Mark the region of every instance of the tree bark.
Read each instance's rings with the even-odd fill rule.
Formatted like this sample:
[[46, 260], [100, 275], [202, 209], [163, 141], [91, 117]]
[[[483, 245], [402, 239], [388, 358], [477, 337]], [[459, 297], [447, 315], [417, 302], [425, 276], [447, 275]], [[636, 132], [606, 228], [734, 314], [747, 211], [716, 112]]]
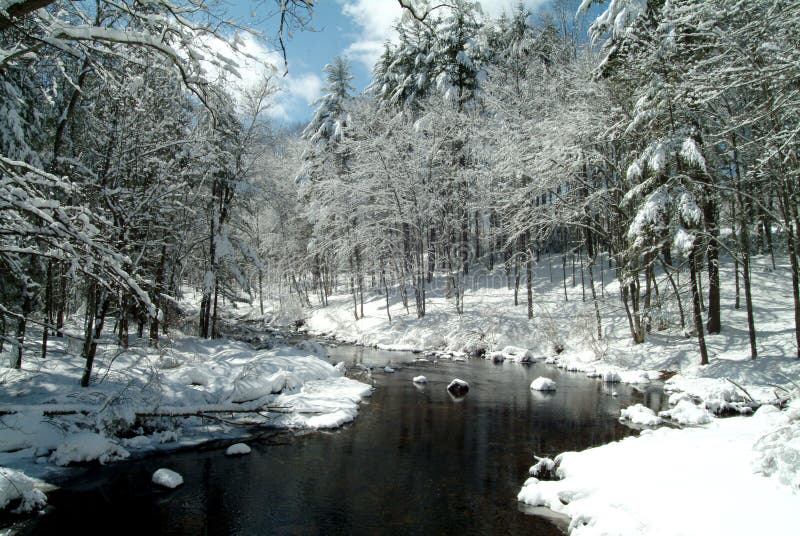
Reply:
[[696, 236], [689, 257], [689, 263], [692, 299], [693, 305], [693, 313], [694, 327], [697, 334], [699, 349], [701, 357], [701, 365], [707, 365], [709, 361], [704, 336], [704, 329], [702, 315], [700, 296], [700, 292], [698, 288], [697, 273], [697, 261], [698, 251], [702, 240], [700, 236]]
[[706, 252], [708, 267], [708, 280], [709, 284], [708, 295], [708, 318], [706, 326], [707, 332], [711, 334], [718, 334], [721, 330], [721, 316], [720, 293], [719, 266], [719, 243], [718, 239], [719, 233], [717, 222], [716, 207], [713, 201], [708, 198], [704, 204], [704, 218], [706, 227], [706, 231], [709, 236]]
[[527, 314], [529, 320], [533, 319], [533, 263], [531, 247], [531, 234], [529, 230], [525, 235], [526, 269], [526, 279], [527, 301]]
[[[91, 282], [87, 299], [87, 323], [83, 354], [85, 361], [85, 366], [80, 385], [84, 388], [89, 386], [99, 338], [102, 332], [103, 327], [109, 304], [109, 300], [107, 292], [103, 290], [100, 297], [97, 296], [97, 283]], [[101, 302], [99, 309], [98, 307], [98, 298]]]

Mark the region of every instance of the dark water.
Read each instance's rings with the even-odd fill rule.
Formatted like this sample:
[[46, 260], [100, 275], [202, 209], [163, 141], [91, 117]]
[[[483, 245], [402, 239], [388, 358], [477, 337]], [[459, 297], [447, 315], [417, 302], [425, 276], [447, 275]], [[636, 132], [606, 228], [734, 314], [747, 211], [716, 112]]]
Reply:
[[[660, 389], [643, 394], [621, 385], [608, 385], [545, 365], [495, 364], [486, 361], [415, 363], [413, 354], [344, 347], [332, 350], [332, 360], [375, 364], [373, 396], [362, 407], [355, 423], [333, 432], [277, 433], [250, 443], [253, 453], [241, 458], [226, 458], [223, 447], [183, 452], [91, 469], [51, 497], [47, 514], [18, 528], [26, 534], [100, 533], [203, 534], [561, 534], [548, 520], [529, 514], [515, 501], [535, 454], [551, 456], [563, 451], [581, 449], [619, 439], [632, 432], [618, 423], [619, 408], [641, 400], [657, 409], [662, 405]], [[154, 469], [165, 466], [181, 473], [186, 483], [175, 491], [158, 490], [149, 482]], [[470, 382], [471, 390], [464, 398], [455, 401], [444, 388], [455, 376]], [[559, 389], [554, 393], [530, 392], [529, 383], [540, 374], [555, 379]], [[430, 381], [425, 387], [415, 387], [410, 378], [423, 373]], [[393, 375], [382, 372], [388, 361], [398, 369]]]

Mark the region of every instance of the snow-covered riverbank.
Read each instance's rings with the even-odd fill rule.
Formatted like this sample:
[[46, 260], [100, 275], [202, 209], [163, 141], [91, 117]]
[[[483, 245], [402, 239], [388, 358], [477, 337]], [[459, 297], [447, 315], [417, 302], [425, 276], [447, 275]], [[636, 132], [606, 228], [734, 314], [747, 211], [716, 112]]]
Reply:
[[627, 322], [619, 297], [619, 285], [607, 268], [602, 275], [598, 268], [594, 279], [606, 282], [601, 293], [598, 285], [598, 303], [603, 321], [601, 339], [597, 338], [593, 307], [589, 290], [582, 291], [579, 278], [573, 287], [569, 271], [566, 302], [559, 272], [550, 283], [548, 262], [544, 258], [534, 279], [534, 319], [528, 321], [523, 285], [518, 306], [514, 305], [513, 291], [496, 284], [504, 279], [501, 273], [475, 275], [476, 286], [466, 291], [463, 315], [456, 314], [453, 301], [445, 297], [444, 288], [428, 290], [427, 315], [417, 319], [413, 309], [407, 312], [398, 296], [391, 296], [389, 321], [384, 296], [378, 292], [365, 298], [363, 319], [354, 320], [352, 297], [348, 293], [331, 296], [328, 307], [315, 307], [308, 312], [305, 329], [314, 334], [331, 336], [342, 341], [392, 350], [445, 350], [465, 353], [484, 348], [487, 356], [508, 346], [528, 348], [535, 358], [546, 359], [562, 368], [629, 383], [643, 383], [669, 372], [668, 390], [686, 392], [715, 406], [752, 399], [756, 404], [773, 403], [797, 390], [793, 384], [800, 376], [800, 360], [795, 358], [792, 303], [786, 296], [791, 296], [791, 280], [787, 266], [780, 266], [773, 272], [766, 259], [756, 264], [752, 274], [759, 356], [754, 362], [749, 356], [745, 310], [734, 308], [734, 279], [731, 265], [721, 265], [723, 324], [722, 334], [705, 336], [710, 356], [710, 365], [700, 366], [696, 340], [675, 324], [677, 311], [664, 330], [654, 329], [643, 344], [632, 345]]
[[[704, 426], [685, 429], [662, 428], [643, 431], [641, 435], [580, 452], [567, 452], [557, 458], [556, 476], [560, 480], [544, 481], [532, 476], [524, 485], [517, 499], [532, 506], [544, 506], [570, 517], [570, 533], [575, 536], [600, 535], [718, 535], [790, 534], [796, 530], [800, 496], [797, 492], [800, 481], [800, 404], [794, 403], [790, 410], [781, 412], [772, 406], [762, 406], [753, 416], [716, 419]], [[551, 465], [549, 459], [539, 466]]]
[[[53, 339], [46, 359], [38, 359], [33, 352], [26, 352], [22, 370], [3, 369], [0, 396], [2, 431], [0, 435], [0, 467], [5, 484], [0, 486], [0, 509], [24, 495], [34, 487], [44, 488], [43, 481], [62, 472], [61, 467], [76, 463], [96, 461], [103, 463], [126, 458], [132, 454], [169, 449], [247, 433], [249, 427], [305, 429], [335, 428], [356, 418], [359, 401], [371, 394], [371, 386], [344, 377], [342, 371], [308, 351], [285, 347], [268, 350], [254, 350], [250, 345], [225, 339], [205, 340], [192, 337], [177, 337], [158, 351], [137, 343], [125, 352], [112, 345], [101, 345], [92, 386], [85, 389], [78, 386], [83, 364], [64, 339]], [[31, 496], [22, 506], [31, 507], [41, 503], [41, 496]]]
[[[557, 482], [528, 481], [520, 493], [521, 502], [548, 506], [572, 517], [573, 534], [729, 534], [780, 533], [793, 525], [800, 501], [800, 429], [796, 401], [789, 411], [775, 408], [799, 397], [800, 361], [795, 358], [791, 282], [787, 266], [771, 269], [766, 260], [755, 264], [752, 276], [759, 359], [750, 360], [745, 311], [734, 307], [734, 277], [731, 265], [722, 265], [723, 333], [705, 336], [711, 358], [708, 366], [700, 366], [696, 340], [674, 324], [661, 331], [653, 330], [644, 344], [632, 345], [618, 287], [610, 273], [595, 274], [595, 281], [605, 281], [598, 303], [603, 321], [601, 340], [596, 337], [593, 306], [588, 289], [584, 296], [579, 285], [566, 285], [567, 301], [560, 276], [549, 282], [547, 264], [537, 267], [534, 319], [529, 322], [521, 288], [520, 305], [513, 306], [513, 291], [496, 285], [478, 286], [466, 292], [463, 315], [455, 315], [454, 304], [440, 292], [429, 291], [425, 318], [407, 314], [398, 297], [391, 301], [389, 321], [384, 297], [376, 293], [364, 302], [364, 319], [354, 320], [352, 297], [346, 294], [330, 297], [330, 306], [311, 310], [306, 321], [308, 331], [350, 342], [388, 349], [443, 350], [468, 353], [483, 348], [487, 357], [502, 358], [502, 348], [514, 345], [558, 367], [605, 380], [639, 384], [663, 377], [673, 408], [666, 414], [642, 416], [632, 409], [626, 421], [636, 426], [661, 424], [666, 419], [693, 427], [686, 429], [663, 428], [645, 431], [641, 436], [578, 453], [565, 453], [560, 462]], [[754, 417], [717, 418], [713, 414], [749, 413], [761, 406]]]

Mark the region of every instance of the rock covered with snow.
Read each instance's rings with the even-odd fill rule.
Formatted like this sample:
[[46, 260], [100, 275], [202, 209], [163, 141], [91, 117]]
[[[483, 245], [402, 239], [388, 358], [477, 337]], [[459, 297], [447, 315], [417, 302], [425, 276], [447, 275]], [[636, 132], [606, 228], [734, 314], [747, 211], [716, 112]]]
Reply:
[[537, 463], [530, 468], [529, 471], [530, 476], [534, 477], [540, 480], [554, 480], [556, 477], [557, 464], [554, 460], [546, 457], [536, 457]]
[[651, 409], [641, 404], [637, 404], [621, 410], [620, 420], [629, 422], [632, 424], [646, 426], [656, 426], [662, 423], [662, 419]]
[[246, 455], [251, 453], [251, 448], [247, 444], [243, 443], [237, 443], [229, 446], [226, 450], [226, 455], [231, 456], [235, 456]]
[[129, 452], [103, 434], [89, 431], [83, 431], [67, 436], [50, 456], [50, 461], [57, 465], [64, 466], [74, 463], [98, 461], [102, 464], [109, 462], [129, 458]]
[[25, 513], [40, 509], [46, 506], [47, 498], [44, 492], [35, 487], [39, 482], [18, 471], [7, 468], [0, 467], [0, 511], [19, 500], [19, 504], [13, 513]]
[[706, 424], [712, 421], [713, 417], [709, 411], [704, 407], [696, 405], [689, 400], [681, 400], [676, 406], [669, 410], [659, 412], [659, 418], [669, 419], [682, 425], [697, 425]]
[[394, 373], [395, 371], [395, 369], [387, 365], [387, 366], [384, 367], [384, 372], [387, 373]]
[[506, 356], [503, 352], [499, 351], [492, 351], [484, 354], [485, 358], [492, 361], [496, 363], [500, 363], [506, 360]]
[[412, 381], [417, 384], [424, 384], [428, 382], [427, 378], [423, 375], [419, 375], [421, 376], [415, 376]]
[[530, 389], [536, 391], [556, 391], [556, 383], [552, 379], [544, 377], [537, 377], [530, 385]]
[[466, 394], [469, 390], [469, 384], [465, 381], [457, 378], [451, 381], [451, 383], [447, 387], [448, 392], [456, 396], [462, 396]]
[[668, 402], [670, 406], [675, 406], [680, 402], [685, 400], [689, 401], [693, 401], [693, 397], [685, 392], [681, 391], [672, 393], [669, 397]]
[[166, 468], [160, 468], [153, 473], [152, 478], [152, 483], [171, 489], [176, 488], [184, 483], [183, 477], [178, 473]]
[[532, 352], [528, 349], [514, 346], [507, 346], [502, 349], [500, 353], [505, 359], [510, 361], [525, 362], [529, 362], [533, 360], [533, 356]]

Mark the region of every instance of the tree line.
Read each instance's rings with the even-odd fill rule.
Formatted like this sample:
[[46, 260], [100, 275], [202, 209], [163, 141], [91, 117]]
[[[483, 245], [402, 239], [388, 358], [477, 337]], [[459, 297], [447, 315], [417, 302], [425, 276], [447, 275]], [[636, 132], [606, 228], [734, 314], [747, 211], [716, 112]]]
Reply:
[[[566, 266], [577, 254], [590, 279], [602, 257], [614, 266], [632, 341], [641, 344], [651, 331], [677, 325], [696, 336], [701, 363], [708, 363], [705, 335], [721, 331], [719, 256], [733, 259], [736, 307], [746, 307], [751, 358], [758, 357], [751, 276], [753, 254], [785, 255], [790, 263], [797, 349], [800, 357], [800, 312], [798, 266], [798, 126], [800, 1], [621, 0], [608, 4], [588, 26], [589, 41], [583, 38], [582, 19], [595, 2], [556, 2], [548, 13], [533, 15], [521, 6], [495, 21], [482, 16], [477, 2], [454, 0], [442, 5], [400, 2], [410, 9], [396, 27], [399, 42], [387, 44], [374, 69], [372, 84], [362, 96], [352, 92], [349, 64], [340, 57], [326, 68], [327, 90], [304, 134], [307, 146], [298, 180], [301, 206], [311, 227], [303, 269], [323, 306], [331, 289], [331, 274], [341, 274], [352, 295], [354, 318], [361, 318], [366, 277], [388, 294], [390, 284], [399, 286], [404, 303], [420, 317], [426, 314], [426, 293], [436, 272], [444, 278], [456, 312], [463, 312], [465, 278], [475, 269], [504, 270], [517, 302], [524, 281], [529, 319], [534, 317], [533, 269], [541, 253], [561, 256], [566, 285]], [[596, 338], [604, 336], [595, 280], [588, 281], [589, 299], [594, 302]]]
[[[0, 332], [0, 348], [8, 348], [12, 368], [20, 368], [31, 324], [41, 327], [41, 359], [47, 356], [49, 335], [63, 335], [69, 317], [82, 317], [83, 386], [89, 385], [99, 337], [113, 320], [114, 337], [126, 348], [131, 330], [158, 346], [159, 336], [176, 317], [183, 286], [192, 285], [201, 293], [197, 334], [216, 337], [219, 301], [251, 289], [249, 269], [262, 266], [247, 223], [257, 197], [266, 195], [253, 179], [268, 157], [279, 159], [264, 115], [276, 86], [269, 79], [239, 94], [228, 89], [238, 70], [234, 54], [218, 52], [225, 47], [245, 58], [242, 37], [256, 35], [200, 1], [135, 0], [83, 2], [29, 0], [5, 3], [0, 14]], [[286, 32], [307, 25], [313, 2], [306, 0], [261, 1], [264, 17], [274, 15], [281, 48]]]
[[[594, 281], [597, 265], [613, 266], [632, 341], [642, 343], [654, 331], [674, 326], [695, 334], [702, 363], [708, 360], [704, 337], [721, 329], [719, 257], [733, 260], [735, 304], [746, 308], [751, 356], [758, 356], [751, 275], [753, 254], [789, 258], [798, 349], [800, 353], [799, 170], [797, 159], [800, 1], [616, 0], [587, 23], [593, 0], [555, 2], [548, 13], [532, 14], [521, 7], [498, 19], [484, 18], [474, 1], [452, 0], [443, 5], [401, 1], [407, 12], [397, 23], [398, 41], [386, 44], [366, 93], [356, 94], [348, 61], [338, 57], [325, 70], [327, 88], [304, 132], [274, 130], [263, 118], [276, 87], [268, 80], [235, 96], [228, 90], [236, 65], [211, 45], [214, 38], [238, 49], [242, 29], [200, 3], [166, 0], [77, 2], [28, 0], [10, 4], [0, 15], [0, 344], [19, 368], [34, 324], [44, 359], [50, 335], [62, 335], [70, 318], [82, 320], [83, 385], [89, 385], [98, 338], [111, 335], [124, 348], [133, 332], [155, 346], [166, 329], [178, 323], [185, 292], [197, 289], [199, 310], [190, 329], [202, 337], [220, 336], [219, 311], [223, 301], [258, 300], [262, 315], [269, 300], [291, 298], [301, 307], [326, 303], [342, 287], [351, 294], [354, 318], [363, 318], [365, 293], [399, 291], [407, 312], [423, 318], [433, 284], [442, 281], [456, 313], [462, 314], [469, 277], [477, 272], [501, 274], [535, 323], [534, 270], [541, 255], [560, 258], [566, 299], [567, 266], [579, 264], [585, 299], [592, 305], [594, 339], [604, 338], [603, 281]], [[313, 1], [262, 1], [264, 13], [275, 12], [279, 35], [307, 23]]]

